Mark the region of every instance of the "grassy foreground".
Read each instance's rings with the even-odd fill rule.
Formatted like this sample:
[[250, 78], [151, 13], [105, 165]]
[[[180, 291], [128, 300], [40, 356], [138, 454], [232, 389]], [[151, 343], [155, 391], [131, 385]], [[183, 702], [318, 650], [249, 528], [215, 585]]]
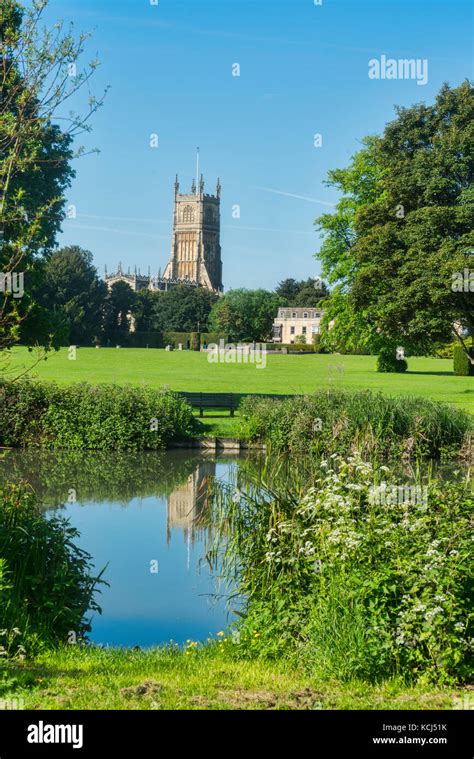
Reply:
[[[67, 348], [51, 354], [34, 368], [32, 376], [61, 383], [86, 382], [96, 383], [141, 384], [157, 388], [167, 385], [170, 389], [184, 391], [295, 394], [310, 393], [322, 388], [336, 387], [349, 390], [364, 389], [383, 392], [390, 396], [409, 395], [426, 397], [474, 410], [474, 383], [471, 377], [457, 377], [452, 374], [452, 361], [447, 359], [425, 358], [408, 358], [409, 370], [406, 374], [385, 374], [376, 372], [376, 358], [372, 356], [328, 355], [268, 355], [266, 368], [258, 368], [250, 364], [219, 364], [209, 363], [207, 354], [189, 351], [168, 352], [156, 349], [79, 348], [75, 360], [69, 360]], [[10, 368], [14, 370], [31, 367], [34, 357], [24, 348], [16, 348], [12, 353]]]
[[323, 682], [280, 664], [258, 661], [234, 660], [222, 650], [223, 644], [194, 649], [187, 654], [177, 649], [155, 649], [144, 651], [113, 649], [79, 649], [74, 647], [46, 653], [32, 661], [9, 665], [6, 684], [1, 687], [0, 699], [21, 698], [25, 709], [143, 709], [180, 709], [246, 709], [257, 710], [280, 709], [447, 709], [460, 708], [467, 691], [453, 688], [440, 689], [429, 686], [405, 687], [398, 681], [390, 681], [374, 687], [362, 682], [340, 683], [333, 681]]

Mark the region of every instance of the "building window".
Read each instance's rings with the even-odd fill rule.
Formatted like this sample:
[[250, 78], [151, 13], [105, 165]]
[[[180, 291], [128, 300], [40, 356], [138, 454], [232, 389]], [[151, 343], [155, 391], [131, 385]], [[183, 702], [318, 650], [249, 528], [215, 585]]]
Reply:
[[295, 334], [295, 328], [296, 327], [292, 326], [290, 328], [290, 334], [293, 335]]
[[183, 222], [193, 222], [194, 220], [194, 210], [191, 205], [187, 205], [184, 209], [183, 214]]
[[297, 316], [296, 312], [293, 312], [292, 314], [292, 318], [296, 318]]
[[304, 312], [303, 314], [303, 318], [308, 318], [308, 312]]
[[302, 334], [305, 335], [306, 335], [307, 331], [307, 327], [305, 326], [303, 326], [302, 329]]

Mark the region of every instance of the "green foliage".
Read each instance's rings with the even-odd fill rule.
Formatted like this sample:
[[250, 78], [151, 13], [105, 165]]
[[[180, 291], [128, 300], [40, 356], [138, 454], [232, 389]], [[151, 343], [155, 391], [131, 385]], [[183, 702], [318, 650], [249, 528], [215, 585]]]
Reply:
[[381, 482], [395, 483], [395, 493], [400, 487], [387, 467], [375, 469], [356, 455], [345, 460], [334, 455], [329, 462], [323, 460], [309, 483], [280, 483], [268, 465], [265, 475], [265, 486], [259, 481], [236, 497], [234, 485], [219, 488], [215, 500], [217, 542], [209, 558], [223, 561], [223, 571], [234, 593], [244, 599], [237, 626], [241, 636], [236, 655], [300, 661], [316, 677], [377, 682], [397, 675], [411, 682], [422, 679], [440, 683], [468, 679], [470, 671], [470, 637], [472, 630], [469, 522], [474, 500], [466, 485], [432, 480], [426, 484], [414, 481], [411, 486], [419, 496], [405, 496], [393, 503], [374, 495]]
[[317, 307], [324, 298], [328, 296], [329, 290], [325, 282], [311, 278], [306, 280], [299, 281], [289, 278], [279, 283], [275, 290], [276, 294], [286, 299], [286, 305], [294, 307], [308, 307], [312, 308]]
[[396, 351], [392, 348], [388, 348], [380, 350], [377, 360], [377, 372], [386, 372], [403, 373], [407, 371], [408, 365], [407, 361], [403, 358], [397, 358]]
[[321, 391], [309, 396], [298, 396], [282, 400], [253, 397], [244, 398], [240, 405], [240, 429], [245, 439], [265, 441], [274, 450], [288, 450], [294, 453], [330, 454], [336, 452], [345, 455], [356, 449], [368, 455], [421, 455], [435, 457], [452, 454], [459, 454], [473, 433], [473, 418], [467, 413], [430, 400], [411, 397], [391, 398], [367, 391], [352, 392], [334, 391]]
[[[63, 337], [64, 325], [56, 314], [38, 303], [34, 296], [41, 281], [44, 263], [53, 251], [64, 216], [65, 194], [76, 174], [70, 164], [74, 156], [72, 146], [75, 134], [89, 130], [89, 118], [101, 104], [92, 94], [89, 81], [97, 65], [97, 60], [85, 66], [79, 63], [77, 76], [71, 77], [68, 72], [69, 67], [81, 58], [88, 34], [81, 34], [76, 40], [70, 32], [64, 34], [62, 23], [43, 29], [42, 20], [48, 0], [31, 3], [26, 7], [15, 0], [2, 0], [0, 26], [2, 49], [0, 56], [0, 225], [4, 234], [3, 245], [0, 251], [0, 272], [24, 274], [25, 295], [16, 299], [9, 295], [4, 299], [0, 316], [0, 349], [7, 348], [21, 340], [29, 344], [39, 344], [48, 348], [55, 343], [54, 332]], [[88, 100], [83, 117], [62, 107], [73, 94], [77, 103], [78, 93], [86, 82]], [[56, 122], [60, 118], [61, 128]]]
[[89, 345], [101, 335], [107, 295], [107, 286], [100, 279], [92, 262], [92, 253], [77, 246], [69, 246], [54, 252], [45, 265], [43, 279], [38, 295], [38, 300], [44, 308], [61, 316], [68, 327], [67, 333], [64, 337], [62, 344]]
[[467, 80], [456, 88], [442, 87], [433, 106], [421, 104], [408, 108], [397, 108], [397, 118], [385, 128], [384, 135], [366, 140], [364, 149], [356, 154], [348, 168], [330, 173], [330, 183], [344, 193], [334, 214], [321, 216], [317, 222], [325, 237], [320, 253], [324, 274], [337, 285], [329, 302], [327, 318], [336, 318], [335, 333], [328, 336], [328, 342], [343, 343], [344, 331], [350, 336], [354, 324], [361, 328], [362, 343], [374, 354], [387, 342], [397, 342], [413, 353], [426, 354], [452, 337], [454, 324], [460, 325], [467, 335], [472, 336], [473, 328], [471, 294], [453, 286], [470, 263], [474, 241], [474, 208], [472, 182], [474, 167], [474, 90]]
[[262, 289], [258, 290], [236, 289], [230, 291], [218, 299], [212, 310], [210, 317], [211, 329], [229, 335], [229, 339], [233, 342], [243, 342], [266, 341], [271, 334], [273, 321], [278, 311], [278, 307], [285, 304], [284, 299], [277, 294]]
[[208, 328], [209, 318], [212, 307], [218, 300], [218, 295], [202, 287], [190, 287], [183, 284], [166, 291], [160, 291], [154, 292], [142, 291], [138, 293], [132, 310], [133, 315], [137, 320], [137, 329], [146, 331], [171, 332], [181, 332], [204, 331]]
[[132, 348], [163, 348], [165, 344], [163, 335], [158, 332], [137, 331], [137, 330], [121, 337], [121, 341], [124, 346]]
[[201, 346], [200, 335], [200, 334], [196, 332], [192, 332], [190, 336], [190, 349], [195, 351], [199, 351]]
[[[474, 376], [474, 364], [469, 359], [467, 354], [460, 345], [455, 345], [453, 355], [453, 371], [456, 376]], [[471, 348], [471, 355], [474, 359], [474, 350]]]
[[117, 281], [111, 287], [106, 300], [105, 309], [104, 327], [103, 331], [104, 339], [108, 344], [115, 343], [121, 344], [126, 342], [130, 327], [130, 315], [133, 310], [137, 295], [126, 281]]
[[183, 344], [183, 349], [187, 349], [189, 348], [191, 336], [189, 332], [168, 332], [163, 333], [163, 342], [164, 346], [171, 345], [177, 349], [179, 344]]
[[7, 486], [0, 490], [0, 593], [2, 601], [0, 608], [0, 627], [7, 631], [7, 654], [17, 653], [19, 645], [24, 650], [35, 649], [39, 645], [51, 645], [59, 642], [67, 643], [71, 631], [80, 642], [90, 630], [89, 623], [84, 619], [88, 611], [101, 612], [94, 596], [102, 577], [91, 574], [92, 568], [91, 557], [74, 543], [80, 533], [64, 518], [55, 516], [48, 518], [41, 512], [35, 496], [27, 485], [17, 486]]
[[173, 439], [189, 437], [199, 428], [199, 423], [194, 419], [191, 407], [179, 397], [166, 390], [127, 386], [78, 384], [62, 387], [52, 384], [19, 382], [0, 384], [0, 445], [16, 447], [36, 446], [49, 448], [109, 450], [129, 450], [160, 449]]

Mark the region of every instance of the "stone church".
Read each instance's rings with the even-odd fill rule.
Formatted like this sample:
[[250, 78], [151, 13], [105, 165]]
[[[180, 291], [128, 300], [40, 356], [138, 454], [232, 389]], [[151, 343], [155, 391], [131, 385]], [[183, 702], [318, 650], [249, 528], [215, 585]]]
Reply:
[[172, 245], [170, 259], [163, 273], [159, 270], [157, 276], [152, 276], [150, 270], [146, 276], [135, 269], [134, 274], [123, 272], [120, 263], [117, 272], [111, 274], [105, 273], [105, 281], [109, 288], [116, 282], [125, 281], [136, 291], [143, 289], [158, 290], [167, 290], [182, 284], [192, 287], [203, 287], [218, 293], [223, 292], [220, 235], [220, 204], [221, 186], [218, 178], [215, 196], [204, 192], [204, 180], [201, 174], [198, 187], [194, 179], [190, 193], [181, 194], [178, 176], [175, 181], [175, 188]]

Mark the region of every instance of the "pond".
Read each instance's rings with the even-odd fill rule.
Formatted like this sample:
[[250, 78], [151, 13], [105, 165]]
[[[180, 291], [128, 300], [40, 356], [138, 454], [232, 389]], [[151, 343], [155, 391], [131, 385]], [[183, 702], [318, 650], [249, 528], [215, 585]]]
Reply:
[[206, 546], [212, 534], [212, 527], [206, 519], [208, 511], [207, 486], [212, 476], [226, 481], [237, 464], [235, 459], [204, 456], [193, 451], [179, 451], [133, 453], [9, 451], [0, 462], [0, 481], [19, 482], [24, 479], [30, 482], [48, 513], [65, 515], [80, 532], [77, 544], [91, 555], [97, 572], [106, 567], [104, 578], [110, 585], [102, 587], [98, 600], [103, 615], [94, 614], [89, 639], [96, 644], [146, 647], [172, 641], [181, 644], [187, 640], [203, 640], [225, 628], [233, 618], [205, 560]]
[[[205, 558], [213, 533], [208, 487], [213, 478], [246, 488], [263, 469], [259, 457], [217, 456], [198, 452], [194, 449], [135, 453], [19, 450], [7, 451], [0, 459], [0, 482], [29, 481], [48, 514], [63, 514], [80, 533], [77, 544], [91, 555], [97, 573], [105, 567], [104, 578], [110, 585], [103, 585], [97, 599], [103, 615], [94, 614], [91, 619], [92, 630], [89, 637], [93, 643], [113, 646], [148, 647], [173, 641], [181, 645], [189, 639], [202, 641], [224, 629], [234, 618], [233, 608], [227, 604], [226, 587], [219, 585]], [[295, 481], [305, 482], [314, 464], [302, 457], [284, 456], [285, 468], [276, 467], [287, 485], [296, 474]], [[425, 477], [435, 472], [445, 480], [465, 478], [464, 468], [452, 465], [440, 468], [431, 461], [421, 467]], [[417, 467], [392, 461], [399, 483], [414, 481]], [[216, 574], [228, 575], [228, 567], [217, 567]]]

